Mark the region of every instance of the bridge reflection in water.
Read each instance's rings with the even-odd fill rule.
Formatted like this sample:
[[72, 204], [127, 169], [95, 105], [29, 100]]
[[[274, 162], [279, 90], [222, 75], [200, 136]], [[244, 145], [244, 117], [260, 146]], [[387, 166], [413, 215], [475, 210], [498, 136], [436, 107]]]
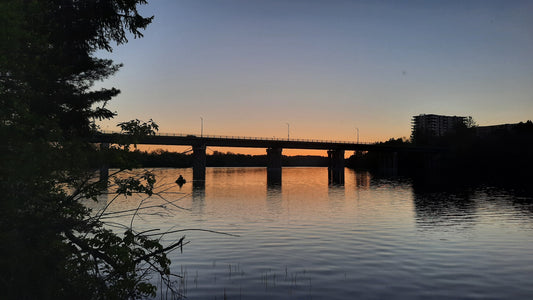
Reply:
[[[372, 143], [357, 143], [346, 141], [287, 139], [222, 136], [209, 136], [205, 135], [200, 137], [192, 135], [176, 134], [157, 134], [143, 137], [135, 142], [139, 144], [152, 145], [173, 145], [192, 146], [193, 181], [200, 185], [205, 182], [206, 166], [206, 147], [232, 147], [255, 148], [265, 148], [267, 153], [267, 177], [269, 185], [276, 184], [281, 184], [282, 164], [282, 149], [302, 149], [327, 150], [328, 156], [328, 179], [330, 184], [344, 184], [345, 151], [349, 150], [358, 151], [376, 151], [382, 153], [386, 161], [393, 161], [389, 163], [397, 169], [397, 151], [434, 152], [439, 150], [405, 145], [388, 145]], [[122, 133], [110, 132], [101, 132], [91, 137], [91, 142], [106, 145], [116, 143], [124, 137]], [[103, 166], [101, 173], [105, 175], [107, 167]]]

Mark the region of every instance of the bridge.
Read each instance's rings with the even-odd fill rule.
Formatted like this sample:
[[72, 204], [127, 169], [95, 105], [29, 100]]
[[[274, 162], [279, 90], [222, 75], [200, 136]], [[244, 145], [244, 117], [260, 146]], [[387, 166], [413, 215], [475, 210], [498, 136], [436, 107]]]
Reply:
[[[328, 167], [328, 179], [331, 184], [344, 184], [345, 151], [377, 151], [388, 154], [383, 156], [384, 164], [393, 168], [397, 168], [397, 153], [401, 151], [418, 152], [434, 152], [434, 149], [403, 145], [403, 146], [372, 143], [357, 143], [349, 141], [318, 140], [310, 139], [288, 139], [206, 135], [174, 134], [158, 134], [141, 137], [136, 143], [147, 145], [169, 145], [192, 146], [193, 168], [193, 181], [201, 182], [205, 181], [206, 167], [206, 147], [228, 147], [261, 148], [267, 149], [267, 177], [269, 183], [281, 183], [282, 149], [302, 149], [327, 150], [329, 162]], [[96, 134], [91, 138], [91, 142], [101, 144], [108, 148], [110, 144], [118, 143], [125, 135], [117, 132], [101, 132]], [[104, 174], [108, 171], [104, 170]]]

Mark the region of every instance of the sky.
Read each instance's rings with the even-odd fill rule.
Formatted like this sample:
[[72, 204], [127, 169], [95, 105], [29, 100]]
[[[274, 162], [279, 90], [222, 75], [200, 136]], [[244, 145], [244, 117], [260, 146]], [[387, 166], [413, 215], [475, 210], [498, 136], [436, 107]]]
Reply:
[[153, 0], [140, 7], [141, 15], [154, 17], [154, 21], [144, 32], [144, 37], [116, 47], [112, 53], [97, 53], [102, 57], [110, 58], [124, 65], [118, 73], [97, 86], [118, 88], [123, 92], [110, 102], [108, 107], [119, 114], [111, 121], [101, 123], [102, 129], [113, 130], [117, 123], [133, 119], [154, 120], [164, 133], [200, 134], [203, 123], [203, 135], [220, 135], [266, 137], [334, 140], [355, 141], [359, 130], [359, 141], [379, 141], [410, 136], [412, 116], [422, 114], [472, 116], [479, 126], [533, 120], [533, 1], [439, 1], [254, 0]]

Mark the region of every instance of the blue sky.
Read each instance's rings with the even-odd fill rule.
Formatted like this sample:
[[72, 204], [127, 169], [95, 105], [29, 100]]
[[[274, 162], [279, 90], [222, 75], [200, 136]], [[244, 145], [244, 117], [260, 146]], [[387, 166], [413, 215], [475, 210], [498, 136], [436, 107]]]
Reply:
[[123, 92], [109, 104], [118, 114], [114, 121], [102, 123], [103, 129], [111, 129], [118, 122], [136, 118], [146, 120], [152, 118], [159, 124], [161, 132], [200, 133], [201, 117], [204, 121], [204, 134], [274, 137], [286, 137], [289, 122], [291, 138], [354, 140], [357, 127], [360, 132], [360, 139], [369, 141], [410, 136], [410, 117], [424, 113], [470, 116], [480, 125], [520, 122], [533, 118], [533, 1], [353, 1], [184, 0], [172, 1], [156, 0], [141, 8], [144, 15], [155, 15], [154, 21], [144, 33], [145, 37], [117, 47], [111, 54], [99, 54], [125, 64], [120, 72], [100, 85], [120, 88]]

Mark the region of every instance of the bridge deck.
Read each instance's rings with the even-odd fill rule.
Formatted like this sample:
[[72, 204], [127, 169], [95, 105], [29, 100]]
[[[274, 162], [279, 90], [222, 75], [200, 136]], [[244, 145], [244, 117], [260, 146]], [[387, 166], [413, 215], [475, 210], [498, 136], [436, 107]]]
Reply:
[[[159, 134], [157, 135], [147, 136], [138, 141], [139, 144], [158, 145], [182, 145], [186, 146], [197, 145], [202, 145], [214, 147], [232, 147], [255, 148], [272, 148], [295, 149], [337, 150], [378, 151], [399, 151], [422, 152], [429, 152], [438, 151], [438, 149], [426, 147], [417, 147], [410, 145], [387, 145], [372, 143], [359, 143], [344, 141], [312, 140], [292, 139], [262, 138], [246, 137], [224, 136], [215, 136], [205, 135], [201, 137], [193, 135], [175, 134]], [[102, 132], [92, 137], [90, 142], [101, 143], [117, 143], [122, 135], [118, 133]]]

